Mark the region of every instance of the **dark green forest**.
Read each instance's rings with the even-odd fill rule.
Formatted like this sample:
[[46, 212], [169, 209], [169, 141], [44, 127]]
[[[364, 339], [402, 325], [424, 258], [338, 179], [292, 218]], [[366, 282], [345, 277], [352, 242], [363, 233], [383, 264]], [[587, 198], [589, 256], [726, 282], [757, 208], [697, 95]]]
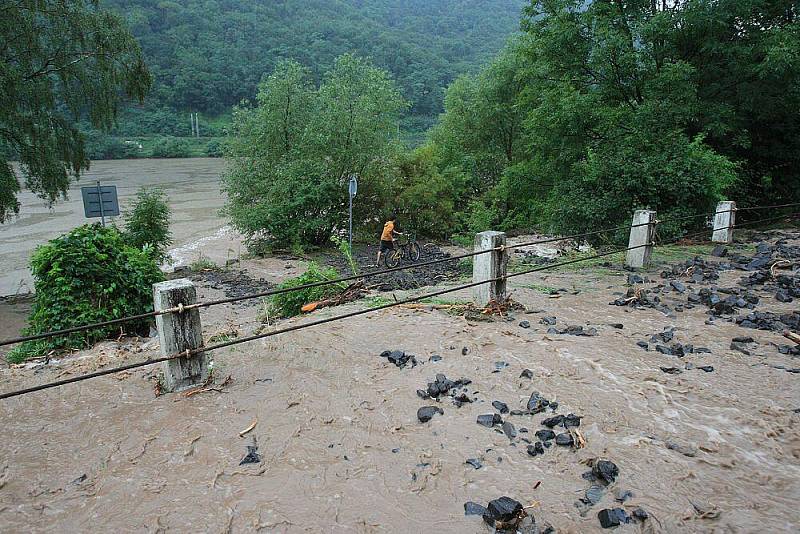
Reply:
[[189, 112], [200, 112], [201, 136], [221, 136], [231, 107], [244, 99], [254, 99], [258, 82], [283, 60], [293, 59], [309, 69], [316, 82], [339, 55], [350, 53], [369, 58], [377, 66], [390, 72], [410, 106], [404, 115], [404, 128], [418, 133], [430, 126], [442, 108], [445, 89], [459, 74], [474, 71], [502, 47], [508, 35], [518, 29], [523, 0], [292, 0], [276, 1], [226, 0], [104, 0], [101, 5], [120, 13], [139, 42], [155, 82], [145, 105], [124, 108], [113, 133], [122, 136], [162, 135], [190, 136]]

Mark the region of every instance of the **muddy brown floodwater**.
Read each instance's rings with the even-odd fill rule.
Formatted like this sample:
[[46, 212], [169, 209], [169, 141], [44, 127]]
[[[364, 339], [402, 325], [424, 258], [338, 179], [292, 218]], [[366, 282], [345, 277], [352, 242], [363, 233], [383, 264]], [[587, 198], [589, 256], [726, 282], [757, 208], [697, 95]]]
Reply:
[[171, 229], [175, 245], [192, 251], [194, 242], [219, 232], [226, 222], [217, 213], [225, 201], [219, 186], [219, 178], [224, 169], [224, 161], [220, 159], [195, 158], [191, 159], [151, 159], [96, 161], [92, 162], [90, 171], [86, 172], [78, 182], [71, 184], [68, 192], [69, 200], [57, 202], [50, 210], [46, 202], [25, 189], [18, 197], [21, 204], [19, 216], [0, 226], [0, 295], [9, 295], [33, 291], [32, 279], [28, 268], [29, 258], [35, 247], [66, 232], [75, 227], [88, 222], [99, 222], [99, 218], [87, 220], [84, 216], [80, 187], [93, 185], [101, 179], [102, 185], [116, 185], [122, 211], [127, 208], [141, 186], [158, 186], [163, 188], [169, 197], [169, 203], [172, 210]]
[[[175, 532], [489, 532], [479, 517], [463, 515], [466, 500], [484, 504], [505, 494], [527, 505], [538, 522], [567, 533], [601, 532], [596, 513], [607, 507], [644, 508], [651, 518], [619, 527], [619, 532], [796, 532], [800, 523], [800, 397], [799, 376], [774, 367], [797, 368], [798, 358], [780, 354], [770, 343], [786, 342], [778, 333], [743, 328], [721, 319], [708, 326], [705, 305], [668, 317], [654, 309], [634, 309], [609, 305], [625, 288], [625, 271], [595, 268], [577, 272], [532, 274], [509, 280], [515, 296], [529, 311], [515, 312], [514, 321], [472, 322], [440, 310], [395, 308], [220, 350], [214, 355], [216, 381], [222, 391], [154, 396], [155, 369], [141, 369], [0, 402], [4, 444], [0, 450], [0, 529], [4, 532], [122, 531]], [[512, 441], [501, 432], [475, 424], [477, 415], [493, 413], [492, 400], [522, 410], [533, 390], [559, 403], [558, 414], [579, 414], [586, 448], [551, 447], [541, 456], [529, 457], [521, 437], [531, 437], [548, 414], [505, 416], [521, 433]], [[0, 370], [3, 391], [157, 355], [157, 341], [128, 339], [104, 344], [60, 361]], [[457, 409], [447, 396], [438, 405], [445, 411], [425, 424], [416, 421], [417, 408], [436, 403], [416, 396], [438, 373], [471, 379], [469, 394], [478, 400]], [[255, 332], [257, 307], [227, 306], [202, 311], [206, 338]], [[617, 463], [620, 477], [584, 516], [575, 504], [591, 484], [583, 478], [589, 460], [600, 457]], [[674, 325], [676, 341], [709, 348], [711, 352], [678, 358], [640, 349], [635, 343]], [[541, 317], [556, 315], [558, 327], [579, 325], [597, 328], [597, 337], [548, 334]], [[421, 364], [400, 370], [378, 355], [388, 348], [414, 353]], [[764, 291], [758, 310], [786, 313], [798, 309], [795, 303], [779, 303]], [[730, 349], [732, 337], [747, 335], [760, 343], [750, 356]], [[713, 365], [713, 373], [693, 369], [674, 376], [660, 371], [660, 365]], [[356, 309], [364, 303], [354, 303], [289, 321], [307, 321]], [[240, 465], [247, 446], [258, 445], [259, 463]], [[736, 285], [742, 271], [721, 272], [719, 287]], [[615, 490], [633, 492], [624, 505], [614, 501]], [[535, 288], [568, 288], [558, 299]], [[219, 290], [201, 286], [200, 299], [219, 295]], [[464, 463], [467, 458], [480, 458], [480, 470]], [[532, 370], [532, 379], [519, 377], [524, 368]], [[522, 319], [532, 323], [528, 330], [517, 325]], [[510, 364], [495, 373], [496, 361]], [[255, 421], [254, 431], [239, 437]]]

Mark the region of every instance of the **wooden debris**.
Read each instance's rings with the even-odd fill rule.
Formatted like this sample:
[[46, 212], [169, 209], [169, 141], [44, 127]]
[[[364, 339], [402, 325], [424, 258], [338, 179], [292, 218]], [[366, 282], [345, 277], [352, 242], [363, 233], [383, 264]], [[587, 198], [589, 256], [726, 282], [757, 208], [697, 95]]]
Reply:
[[256, 426], [259, 420], [255, 419], [247, 428], [239, 432], [239, 436], [242, 437], [244, 436], [253, 430]]
[[338, 295], [323, 300], [312, 302], [302, 306], [301, 311], [305, 313], [309, 313], [316, 310], [324, 307], [335, 306], [360, 299], [365, 295], [366, 291], [363, 280], [358, 280], [347, 287]]

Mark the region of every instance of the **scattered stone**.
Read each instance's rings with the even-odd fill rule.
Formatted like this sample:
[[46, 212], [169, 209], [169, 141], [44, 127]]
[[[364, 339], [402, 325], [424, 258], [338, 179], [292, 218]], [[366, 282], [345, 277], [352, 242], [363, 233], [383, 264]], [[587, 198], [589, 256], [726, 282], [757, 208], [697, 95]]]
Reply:
[[513, 424], [508, 421], [502, 422], [502, 429], [505, 435], [511, 440], [512, 440], [517, 436], [517, 432]]
[[548, 329], [548, 334], [570, 335], [588, 337], [592, 337], [597, 336], [597, 331], [594, 327], [586, 329], [582, 326], [576, 325], [570, 325], [564, 329], [560, 329], [552, 328]]
[[755, 341], [752, 337], [746, 336], [737, 336], [739, 337], [735, 337], [731, 340], [734, 342], [741, 343], [754, 343]]
[[544, 411], [550, 403], [550, 401], [542, 396], [537, 392], [533, 392], [530, 397], [527, 404], [527, 408], [530, 413], [533, 414], [539, 413]]
[[436, 374], [434, 381], [427, 384], [427, 393], [429, 397], [437, 399], [442, 395], [452, 394], [451, 396], [455, 395], [455, 389], [471, 384], [471, 380], [463, 378], [454, 381], [447, 378], [444, 374]]
[[527, 446], [527, 453], [531, 456], [544, 455], [544, 450], [542, 442], [535, 442], [537, 443]]
[[429, 362], [438, 362], [442, 360], [442, 357], [439, 355], [433, 355], [429, 357]]
[[551, 326], [553, 326], [556, 324], [557, 320], [555, 316], [547, 316], [549, 317], [544, 317], [540, 320], [540, 324]]
[[543, 442], [551, 441], [556, 437], [555, 433], [551, 430], [547, 429], [543, 429], [536, 432], [535, 434], [538, 439]]
[[484, 521], [494, 528], [496, 522], [500, 522], [504, 525], [509, 524], [515, 525], [519, 520], [524, 512], [523, 507], [521, 503], [507, 496], [504, 496], [497, 499], [490, 501], [486, 511], [483, 515]]
[[380, 356], [389, 360], [389, 362], [395, 365], [400, 368], [404, 368], [410, 361], [412, 367], [417, 366], [417, 361], [414, 355], [404, 353], [406, 352], [396, 350], [392, 351], [387, 350], [381, 353]]
[[420, 422], [425, 423], [431, 420], [436, 413], [443, 415], [444, 411], [440, 408], [435, 406], [425, 406], [418, 409], [417, 417]]
[[793, 301], [793, 299], [791, 295], [785, 290], [779, 290], [775, 295], [775, 299], [780, 302], [789, 303]]
[[547, 427], [552, 428], [563, 423], [564, 417], [563, 415], [558, 415], [553, 417], [548, 418], [542, 421], [542, 425]]
[[509, 412], [509, 410], [508, 406], [504, 403], [500, 401], [493, 401], [492, 404], [493, 407], [498, 410], [501, 414], [505, 414]]
[[243, 459], [240, 461], [239, 465], [242, 465], [256, 463], [260, 463], [261, 459], [258, 453], [258, 448], [256, 444], [252, 445], [246, 445], [247, 452]]
[[465, 516], [475, 515], [479, 515], [483, 516], [487, 511], [485, 507], [477, 503], [469, 501], [465, 503], [464, 502]]
[[593, 506], [599, 502], [602, 498], [604, 493], [604, 487], [597, 485], [593, 485], [585, 491], [585, 496], [582, 500], [584, 503]]
[[495, 367], [493, 373], [496, 373], [507, 367], [509, 367], [509, 363], [502, 361], [498, 361], [494, 363]]
[[704, 372], [709, 373], [714, 371], [714, 367], [709, 365], [710, 366], [698, 366], [697, 369], [704, 371]]
[[614, 493], [615, 493], [614, 497], [616, 501], [622, 503], [633, 497], [633, 493], [628, 490], [624, 490], [620, 488], [616, 488]]
[[629, 523], [630, 519], [626, 513], [622, 508], [615, 508], [611, 509], [606, 509], [602, 510], [597, 514], [602, 528], [610, 528], [618, 526], [621, 524]]
[[581, 422], [582, 417], [571, 413], [563, 417], [562, 424], [566, 430], [572, 427], [579, 427]]
[[649, 518], [649, 514], [643, 509], [639, 507], [639, 508], [634, 509], [632, 513], [632, 517], [640, 521], [643, 521], [648, 519]]
[[477, 424], [490, 428], [503, 422], [501, 417], [497, 414], [486, 414], [484, 415], [479, 415], [477, 418]]
[[629, 285], [640, 284], [644, 283], [644, 280], [640, 275], [636, 274], [628, 274], [627, 279], [627, 284]]
[[649, 351], [649, 345], [647, 342], [643, 341], [639, 341], [636, 345], [642, 348], [647, 351]]
[[470, 458], [465, 461], [465, 463], [470, 465], [475, 469], [477, 470], [483, 467], [483, 466], [480, 460], [476, 458]]
[[718, 245], [711, 251], [710, 255], [716, 257], [726, 257], [728, 254], [728, 248], [722, 245]]
[[669, 374], [678, 374], [682, 373], [681, 369], [674, 367], [665, 367], [661, 366], [660, 369], [661, 371], [666, 373]]
[[665, 443], [668, 449], [673, 450], [688, 457], [692, 457], [696, 456], [698, 450], [696, 446], [690, 443], [676, 440], [672, 439], [668, 439]]
[[671, 282], [670, 280], [670, 286], [680, 293], [684, 293], [686, 290], [686, 286], [682, 283], [676, 280], [672, 280]]
[[520, 322], [519, 325], [521, 328], [526, 329], [530, 328], [530, 323], [528, 320], [524, 320]]
[[746, 346], [742, 343], [736, 342], [732, 342], [729, 349], [738, 351], [750, 357], [751, 353]]
[[525, 369], [521, 372], [520, 377], [521, 378], [525, 378], [532, 379], [533, 377], [533, 372], [529, 369]]
[[598, 479], [605, 482], [606, 484], [610, 484], [614, 482], [619, 473], [618, 467], [611, 461], [601, 459], [593, 463], [592, 470], [592, 474]]
[[464, 356], [468, 354], [469, 350], [467, 347], [463, 347], [461, 353], [462, 351], [462, 355], [464, 355]]
[[570, 446], [574, 444], [574, 440], [572, 435], [568, 431], [557, 435], [555, 439], [555, 444], [563, 446]]
[[658, 334], [654, 334], [651, 338], [650, 341], [654, 343], [661, 341], [661, 342], [668, 343], [674, 338], [674, 334], [675, 328], [671, 327], [666, 329], [662, 332]]

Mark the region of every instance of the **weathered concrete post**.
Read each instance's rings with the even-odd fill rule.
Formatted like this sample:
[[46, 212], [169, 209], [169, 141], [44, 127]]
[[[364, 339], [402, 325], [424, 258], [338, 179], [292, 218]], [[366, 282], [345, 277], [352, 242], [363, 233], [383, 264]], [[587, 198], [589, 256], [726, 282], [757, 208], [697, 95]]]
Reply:
[[628, 250], [626, 254], [626, 265], [633, 268], [641, 268], [649, 264], [652, 253], [652, 244], [654, 236], [656, 212], [651, 210], [637, 210], [634, 214], [630, 234], [628, 248], [634, 250]]
[[733, 231], [735, 223], [735, 217], [736, 203], [731, 201], [718, 202], [714, 218], [713, 227], [712, 242], [725, 243], [732, 243], [733, 239]]
[[[156, 323], [162, 356], [170, 355], [203, 346], [200, 315], [199, 310], [195, 308], [178, 313], [174, 312], [156, 316]], [[178, 391], [203, 383], [208, 375], [209, 353], [202, 353], [197, 355], [172, 359], [164, 362], [164, 389], [169, 392]], [[153, 284], [154, 307], [156, 311], [177, 307], [181, 304], [185, 306], [196, 302], [196, 289], [189, 279], [177, 279]]]
[[491, 250], [506, 246], [506, 236], [504, 232], [488, 231], [476, 234], [474, 252], [488, 250], [493, 251], [473, 256], [473, 283], [498, 278], [500, 279], [493, 282], [479, 285], [473, 288], [473, 295], [475, 302], [478, 306], [484, 306], [494, 299], [498, 303], [506, 298], [506, 271], [508, 260], [507, 250]]

